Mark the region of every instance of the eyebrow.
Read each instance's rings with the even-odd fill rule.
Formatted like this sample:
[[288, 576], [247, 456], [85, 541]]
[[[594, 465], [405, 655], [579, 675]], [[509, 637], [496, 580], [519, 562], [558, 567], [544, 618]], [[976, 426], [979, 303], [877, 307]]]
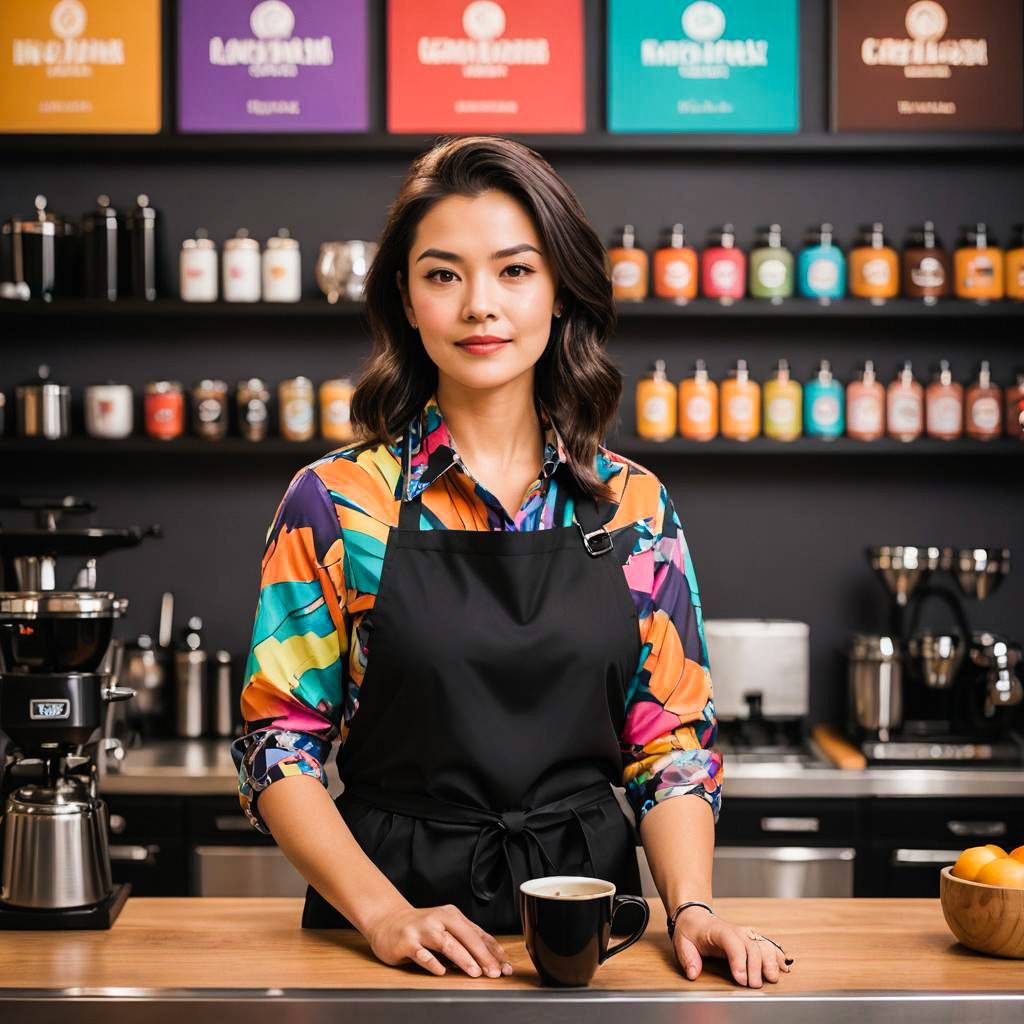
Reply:
[[[427, 258], [432, 258], [460, 263], [463, 259], [456, 253], [431, 248], [426, 250], [417, 257], [416, 263]], [[523, 243], [518, 245], [501, 250], [492, 254], [492, 260], [498, 260], [510, 257], [524, 252], [531, 251], [541, 255], [539, 250], [528, 243]]]

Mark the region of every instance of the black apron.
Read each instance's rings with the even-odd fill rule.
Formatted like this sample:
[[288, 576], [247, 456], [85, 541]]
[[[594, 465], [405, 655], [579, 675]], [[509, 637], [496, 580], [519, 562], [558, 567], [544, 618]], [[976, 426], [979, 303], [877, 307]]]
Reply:
[[[619, 893], [641, 893], [634, 828], [609, 786], [622, 784], [622, 763], [618, 737], [624, 724], [626, 689], [637, 668], [641, 645], [637, 614], [616, 549], [633, 541], [632, 525], [611, 535], [604, 527], [615, 507], [583, 495], [565, 466], [577, 498], [573, 525], [529, 532], [420, 530], [421, 497], [402, 501], [398, 528], [390, 527], [376, 602], [368, 614], [367, 666], [351, 728], [337, 756], [344, 791], [335, 802], [361, 848], [414, 907], [452, 904], [490, 934], [520, 934], [519, 882], [542, 875], [583, 875], [613, 880]], [[303, 928], [353, 927], [310, 885], [302, 917]], [[403, 498], [408, 493], [409, 453], [403, 438]]]

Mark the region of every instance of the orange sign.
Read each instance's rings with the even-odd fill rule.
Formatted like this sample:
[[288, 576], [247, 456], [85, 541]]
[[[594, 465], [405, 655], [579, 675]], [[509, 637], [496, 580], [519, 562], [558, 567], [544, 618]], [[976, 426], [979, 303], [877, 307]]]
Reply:
[[160, 0], [4, 0], [0, 29], [0, 131], [34, 133], [154, 133], [160, 130], [161, 49], [160, 42]]
[[388, 130], [394, 133], [491, 131], [580, 133], [584, 130], [582, 5], [579, 0], [449, 0], [390, 0], [388, 11]]

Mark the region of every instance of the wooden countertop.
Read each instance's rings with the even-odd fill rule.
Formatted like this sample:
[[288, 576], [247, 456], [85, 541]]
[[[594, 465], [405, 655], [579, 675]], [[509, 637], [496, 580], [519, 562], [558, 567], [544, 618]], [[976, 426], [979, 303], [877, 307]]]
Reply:
[[[88, 932], [0, 932], [0, 990], [101, 988], [174, 989], [335, 989], [507, 991], [540, 987], [521, 936], [501, 937], [515, 970], [504, 979], [472, 979], [453, 966], [440, 978], [412, 964], [394, 969], [378, 962], [358, 931], [307, 931], [300, 928], [301, 899], [190, 898], [130, 898], [112, 930]], [[938, 899], [722, 899], [716, 901], [717, 912], [734, 923], [754, 926], [780, 943], [796, 960], [792, 972], [758, 990], [742, 988], [732, 980], [724, 960], [709, 958], [699, 979], [690, 983], [677, 967], [664, 927], [665, 915], [659, 900], [652, 903], [651, 924], [643, 939], [599, 969], [591, 990], [632, 990], [795, 995], [837, 992], [1007, 992], [1024, 990], [1024, 961], [983, 956], [958, 944], [945, 924]]]

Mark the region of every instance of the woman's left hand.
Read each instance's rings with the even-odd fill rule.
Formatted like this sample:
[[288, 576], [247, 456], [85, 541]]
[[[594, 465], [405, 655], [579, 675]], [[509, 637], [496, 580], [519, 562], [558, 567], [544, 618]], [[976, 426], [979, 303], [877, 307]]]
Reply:
[[780, 970], [789, 973], [792, 967], [786, 963], [787, 955], [766, 938], [755, 938], [757, 929], [734, 925], [699, 907], [691, 907], [681, 913], [677, 919], [673, 939], [676, 956], [688, 978], [694, 981], [701, 973], [703, 956], [717, 956], [727, 959], [732, 973], [738, 983], [752, 987], [762, 987], [762, 977], [772, 983], [779, 981]]

